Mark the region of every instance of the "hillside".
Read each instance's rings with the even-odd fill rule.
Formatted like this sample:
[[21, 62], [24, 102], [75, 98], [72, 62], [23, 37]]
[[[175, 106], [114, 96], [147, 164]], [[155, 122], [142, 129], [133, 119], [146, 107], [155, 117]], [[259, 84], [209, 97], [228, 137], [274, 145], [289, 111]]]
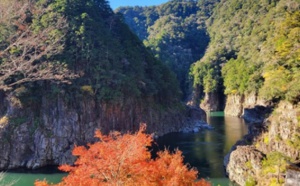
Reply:
[[191, 64], [202, 57], [209, 42], [209, 38], [207, 34], [205, 22], [210, 15], [215, 4], [219, 0], [207, 0], [201, 1], [187, 0], [173, 0], [159, 6], [143, 7], [122, 7], [116, 10], [116, 12], [121, 13], [124, 17], [125, 21], [129, 26], [139, 37], [158, 59], [169, 66], [171, 70], [175, 73], [180, 84], [181, 90], [183, 93], [182, 99], [186, 99], [191, 93], [189, 82], [189, 69]]
[[229, 178], [241, 185], [282, 185], [288, 179], [289, 169], [287, 162], [295, 164], [299, 163], [299, 137], [300, 65], [300, 3], [296, 0], [255, 0], [251, 1], [233, 0], [222, 0], [220, 1], [170, 1], [162, 5], [144, 8], [140, 7], [124, 7], [116, 10], [124, 14], [125, 20], [132, 30], [137, 34], [159, 59], [169, 65], [176, 74], [181, 84], [181, 88], [187, 97], [191, 92], [186, 84], [190, 65], [190, 74], [192, 78], [193, 94], [192, 105], [199, 106], [208, 112], [224, 110], [226, 115], [244, 117], [249, 123], [249, 134], [234, 146], [224, 161]]
[[[167, 64], [176, 74], [185, 98], [192, 92], [187, 85], [189, 69], [193, 80], [193, 99], [195, 106], [202, 100], [201, 107], [207, 110], [223, 110], [225, 106], [225, 98], [234, 95], [249, 97], [253, 95], [259, 100], [275, 103], [281, 100], [287, 100], [295, 103], [299, 101], [299, 90], [297, 85], [299, 80], [299, 41], [298, 36], [299, 2], [282, 0], [266, 1], [259, 0], [253, 1], [218, 1], [210, 1], [206, 0], [194, 1], [173, 0], [159, 6], [143, 7], [122, 7], [115, 11], [123, 14], [126, 23], [152, 51], [158, 59]], [[276, 79], [279, 74], [283, 76], [280, 80]], [[232, 115], [241, 115], [240, 111]]]
[[[36, 5], [18, 5], [18, 1], [13, 5], [6, 6], [20, 6], [22, 9], [10, 18], [14, 21], [2, 24], [1, 33], [1, 47], [3, 52], [1, 54], [1, 80], [2, 89], [17, 89], [28, 84], [32, 84], [37, 81], [44, 80], [46, 75], [40, 74], [33, 78], [33, 72], [25, 66], [16, 66], [17, 70], [10, 74], [6, 72], [6, 69], [13, 68], [10, 63], [19, 60], [18, 63], [31, 63], [37, 71], [47, 67], [52, 74], [53, 78], [58, 84], [66, 79], [74, 79], [70, 83], [76, 88], [81, 87], [90, 88], [88, 93], [94, 94], [100, 100], [113, 100], [128, 96], [133, 97], [144, 97], [151, 96], [161, 98], [160, 102], [176, 100], [178, 91], [174, 80], [171, 74], [166, 67], [152, 57], [143, 46], [136, 36], [129, 31], [126, 25], [119, 20], [118, 16], [113, 13], [106, 1], [95, 1], [87, 2], [75, 0], [67, 3], [64, 1], [52, 1], [48, 2], [38, 1]], [[55, 75], [62, 75], [66, 76], [59, 79]], [[172, 92], [172, 96], [167, 96], [168, 92]], [[27, 44], [30, 39], [37, 39]], [[51, 67], [59, 63], [59, 67]], [[80, 88], [76, 90], [80, 96]], [[64, 71], [70, 72], [69, 77]], [[39, 55], [33, 56], [33, 53], [38, 53]], [[56, 88], [54, 83], [51, 88]], [[32, 76], [31, 78], [24, 78], [28, 76]], [[35, 64], [34, 60], [39, 62]], [[39, 41], [42, 37], [44, 40]]]
[[[299, 86], [300, 76], [300, 63], [299, 58], [300, 34], [300, 5], [299, 1], [276, 0], [272, 1], [257, 0], [251, 1], [232, 0], [228, 1], [222, 1], [217, 5], [207, 23], [208, 32], [211, 40], [205, 54], [202, 59], [193, 64], [191, 69], [194, 81], [194, 100], [201, 101], [201, 107], [208, 111], [225, 109], [225, 115], [241, 116], [249, 121], [249, 134], [240, 141], [233, 147], [231, 152], [225, 157], [224, 164], [230, 179], [241, 185], [282, 185], [289, 179], [296, 181], [291, 177], [286, 176], [292, 172], [288, 164], [298, 164], [300, 159], [299, 152], [299, 111], [300, 91]], [[226, 104], [222, 104], [225, 97]]]
[[85, 144], [93, 141], [94, 130], [97, 128], [106, 133], [112, 130], [125, 131], [133, 131], [139, 128], [140, 123], [148, 123], [147, 132], [155, 132], [159, 135], [172, 131], [176, 131], [185, 124], [185, 109], [179, 102], [180, 91], [176, 80], [172, 72], [146, 49], [143, 44], [111, 9], [106, 0], [53, 0], [49, 1], [39, 0], [34, 1], [20, 0], [2, 0], [0, 4], [0, 146], [0, 169], [24, 167], [31, 168], [68, 163], [72, 163], [71, 150], [75, 144]]
[[300, 57], [300, 2], [296, 0], [173, 0], [159, 6], [143, 7], [121, 7], [114, 14], [106, 0], [1, 0], [0, 7], [0, 169], [33, 168], [75, 162], [71, 158], [71, 149], [76, 145], [82, 145], [92, 142], [95, 129], [101, 129], [105, 134], [115, 129], [122, 132], [138, 130], [140, 123], [147, 123], [147, 132], [160, 135], [179, 130], [187, 124], [187, 115], [200, 115], [186, 109], [179, 100], [189, 100], [195, 106], [200, 106], [208, 112], [224, 110], [226, 115], [243, 117], [249, 121], [249, 134], [234, 146], [224, 161], [230, 179], [242, 185], [265, 185], [269, 183], [279, 185], [284, 183], [287, 169], [287, 163], [299, 164], [300, 158]]
[[[253, 94], [259, 99], [272, 102], [277, 102], [280, 100], [287, 100], [295, 103], [299, 102], [299, 72], [299, 2], [282, 0], [266, 1], [259, 0], [253, 1], [243, 1], [221, 1], [208, 21], [208, 30], [211, 40], [208, 48], [203, 58], [193, 65], [192, 72], [194, 79], [194, 87], [207, 95], [217, 93], [221, 97], [224, 92], [227, 96], [234, 95], [240, 95], [247, 96]], [[221, 104], [218, 109], [222, 108]]]

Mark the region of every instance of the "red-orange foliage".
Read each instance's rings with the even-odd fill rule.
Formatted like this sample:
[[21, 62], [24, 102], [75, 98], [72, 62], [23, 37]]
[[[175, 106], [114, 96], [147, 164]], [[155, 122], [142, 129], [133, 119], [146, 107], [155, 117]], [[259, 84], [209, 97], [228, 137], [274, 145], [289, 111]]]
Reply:
[[[79, 157], [78, 158], [74, 166], [64, 165], [60, 166], [60, 170], [70, 172], [68, 176], [63, 178], [62, 182], [56, 185], [60, 186], [64, 185], [79, 186], [120, 185], [131, 186], [147, 186], [172, 185], [177, 186], [181, 185], [185, 186], [190, 185], [195, 185], [206, 186], [210, 184], [204, 180], [196, 181], [198, 172], [194, 169], [189, 169], [183, 162], [183, 158], [182, 153], [178, 150], [172, 154], [167, 150], [159, 152], [158, 156], [155, 160], [151, 159], [151, 155], [147, 147], [151, 146], [152, 141], [153, 141], [151, 136], [144, 133], [146, 126], [142, 126], [138, 132], [134, 134], [121, 134], [117, 132], [110, 133], [109, 135], [104, 135], [99, 131], [96, 132], [95, 137], [99, 138], [100, 142], [90, 144], [88, 149], [82, 146], [75, 147], [72, 154]], [[46, 181], [38, 181], [34, 184], [37, 186], [46, 186], [48, 185]]]

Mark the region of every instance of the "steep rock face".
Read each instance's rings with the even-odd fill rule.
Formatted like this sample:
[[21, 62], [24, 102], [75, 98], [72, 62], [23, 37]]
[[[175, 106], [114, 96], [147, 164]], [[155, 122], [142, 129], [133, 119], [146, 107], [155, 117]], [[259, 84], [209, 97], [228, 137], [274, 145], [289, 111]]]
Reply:
[[[241, 117], [239, 116], [245, 116], [246, 121], [249, 118], [250, 123], [251, 118], [247, 116], [250, 114], [251, 117], [252, 113], [249, 113], [249, 109], [252, 109], [256, 107], [256, 106], [260, 106], [260, 110], [259, 112], [263, 110], [262, 107], [269, 107], [269, 104], [265, 101], [259, 98], [258, 97], [256, 94], [253, 93], [246, 95], [241, 95], [233, 94], [227, 95], [226, 102], [225, 110], [224, 111], [226, 115]], [[258, 120], [259, 123], [261, 119], [258, 117], [261, 117], [260, 113], [259, 115], [257, 115], [259, 122]]]
[[[186, 111], [180, 103], [180, 90], [174, 74], [163, 64], [154, 57], [137, 37], [130, 30], [121, 17], [113, 12], [106, 0], [80, 0], [40, 1], [12, 0], [3, 4], [13, 11], [4, 12], [1, 20], [0, 59], [0, 169], [24, 167], [35, 168], [47, 165], [54, 165], [73, 162], [70, 153], [74, 144], [83, 145], [94, 140], [94, 132], [97, 127], [104, 133], [114, 130], [124, 132], [137, 130], [141, 122], [147, 123], [149, 132], [154, 132], [158, 135], [178, 130], [184, 124]], [[22, 30], [14, 23], [21, 23]]]
[[206, 111], [206, 112], [217, 111], [223, 110], [223, 106], [220, 94], [216, 92], [212, 92], [214, 93], [206, 93], [203, 101], [201, 102], [200, 107], [202, 109]]
[[224, 112], [225, 112], [225, 115], [236, 116], [241, 116], [242, 114], [244, 98], [244, 96], [236, 95], [228, 95], [226, 99], [226, 104]]
[[[64, 99], [63, 94], [51, 99], [43, 97], [38, 107], [39, 115], [33, 107], [25, 108], [12, 102], [13, 97], [1, 97], [1, 103], [5, 103], [0, 107], [7, 108], [4, 113], [1, 108], [1, 121], [7, 120], [7, 123], [1, 122], [0, 133], [0, 169], [10, 169], [23, 167], [30, 168], [37, 168], [49, 165], [57, 165], [66, 163], [71, 164], [74, 160], [70, 152], [75, 145], [83, 145], [95, 141], [94, 136], [95, 129], [99, 129], [106, 133], [112, 130], [116, 130], [124, 132], [137, 130], [141, 122], [147, 123], [147, 131], [159, 135], [170, 132], [177, 131], [185, 125], [187, 125], [186, 114], [184, 109], [172, 110], [165, 109], [163, 110], [150, 106], [151, 102], [143, 100], [143, 102], [131, 99], [124, 100], [122, 103], [114, 104], [110, 104], [100, 103], [90, 98], [82, 99], [75, 103], [67, 103]], [[201, 114], [196, 118], [201, 117]]]
[[289, 157], [295, 161], [300, 161], [300, 129], [299, 122], [300, 124], [299, 118], [300, 112], [299, 105], [293, 105], [289, 103], [285, 102], [281, 102], [278, 107], [267, 120], [266, 123], [268, 127], [268, 131], [260, 136], [257, 140], [256, 145], [258, 150], [266, 154], [273, 151], [279, 152]]
[[[293, 105], [287, 102], [282, 101], [264, 123], [261, 124], [249, 125], [250, 129], [249, 132], [251, 133], [246, 136], [233, 147], [231, 152], [225, 157], [224, 162], [225, 167], [230, 179], [241, 185], [245, 185], [246, 181], [255, 183], [259, 185], [264, 185], [271, 182], [278, 183], [282, 183], [285, 172], [285, 167], [286, 159], [293, 163], [299, 162], [300, 158], [300, 142], [299, 138], [300, 132], [299, 120], [300, 110], [299, 105]], [[265, 161], [265, 167], [263, 166], [263, 161]], [[252, 146], [247, 145], [252, 143]], [[283, 166], [283, 169], [278, 167]], [[271, 170], [277, 170], [274, 172]], [[280, 172], [276, 171], [280, 170]]]

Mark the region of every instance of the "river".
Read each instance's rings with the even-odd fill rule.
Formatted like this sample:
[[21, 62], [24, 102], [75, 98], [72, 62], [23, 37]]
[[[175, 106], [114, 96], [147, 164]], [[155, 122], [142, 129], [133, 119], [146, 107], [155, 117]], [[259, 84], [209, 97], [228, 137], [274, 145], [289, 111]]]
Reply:
[[[219, 185], [224, 186], [231, 185], [231, 184], [224, 174], [223, 162], [223, 158], [229, 151], [236, 141], [242, 138], [247, 132], [247, 127], [242, 119], [235, 117], [224, 117], [223, 112], [216, 112], [208, 114], [207, 122], [215, 128], [212, 130], [207, 130], [197, 133], [174, 133], [168, 134], [158, 139], [157, 143], [161, 149], [168, 147], [170, 150], [178, 148], [182, 151], [185, 158], [185, 162], [198, 169], [200, 173], [200, 178], [205, 178], [212, 182], [213, 186]], [[38, 179], [43, 180], [44, 178], [51, 183], [58, 183], [65, 174], [61, 174], [50, 172], [44, 172], [42, 173], [19, 173], [7, 172], [6, 175], [5, 182], [9, 182], [13, 180], [17, 180], [14, 186], [31, 186], [37, 178]]]
[[158, 144], [162, 150], [165, 146], [171, 150], [175, 148], [179, 148], [183, 153], [185, 162], [190, 164], [190, 166], [197, 168], [200, 173], [200, 177], [207, 179], [212, 182], [213, 186], [221, 185], [222, 186], [232, 185], [225, 175], [223, 164], [223, 160], [224, 156], [228, 153], [232, 146], [247, 133], [247, 127], [242, 118], [224, 116], [224, 112], [215, 112], [210, 114], [207, 118], [207, 122], [214, 127], [214, 130], [207, 130], [197, 133], [170, 133], [158, 139]]

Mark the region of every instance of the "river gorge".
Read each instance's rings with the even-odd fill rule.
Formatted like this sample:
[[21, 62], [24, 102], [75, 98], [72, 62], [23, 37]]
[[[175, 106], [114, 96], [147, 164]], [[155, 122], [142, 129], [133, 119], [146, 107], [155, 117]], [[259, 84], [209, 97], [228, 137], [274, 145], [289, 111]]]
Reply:
[[[229, 180], [225, 176], [223, 164], [223, 158], [229, 151], [233, 145], [247, 133], [247, 126], [243, 120], [243, 119], [237, 117], [225, 116], [223, 112], [213, 112], [207, 115], [207, 122], [214, 128], [211, 130], [204, 130], [197, 133], [169, 133], [157, 139], [157, 143], [160, 149], [164, 149], [165, 147], [171, 150], [177, 148], [178, 148], [182, 151], [185, 158], [185, 162], [198, 169], [200, 173], [199, 177], [208, 179], [210, 181], [215, 185], [225, 186], [230, 184]], [[44, 171], [37, 173], [26, 173], [6, 172], [6, 181], [8, 182], [13, 180], [17, 180], [16, 186], [31, 185], [37, 179], [43, 179], [45, 178], [51, 182], [58, 182], [64, 174]]]

